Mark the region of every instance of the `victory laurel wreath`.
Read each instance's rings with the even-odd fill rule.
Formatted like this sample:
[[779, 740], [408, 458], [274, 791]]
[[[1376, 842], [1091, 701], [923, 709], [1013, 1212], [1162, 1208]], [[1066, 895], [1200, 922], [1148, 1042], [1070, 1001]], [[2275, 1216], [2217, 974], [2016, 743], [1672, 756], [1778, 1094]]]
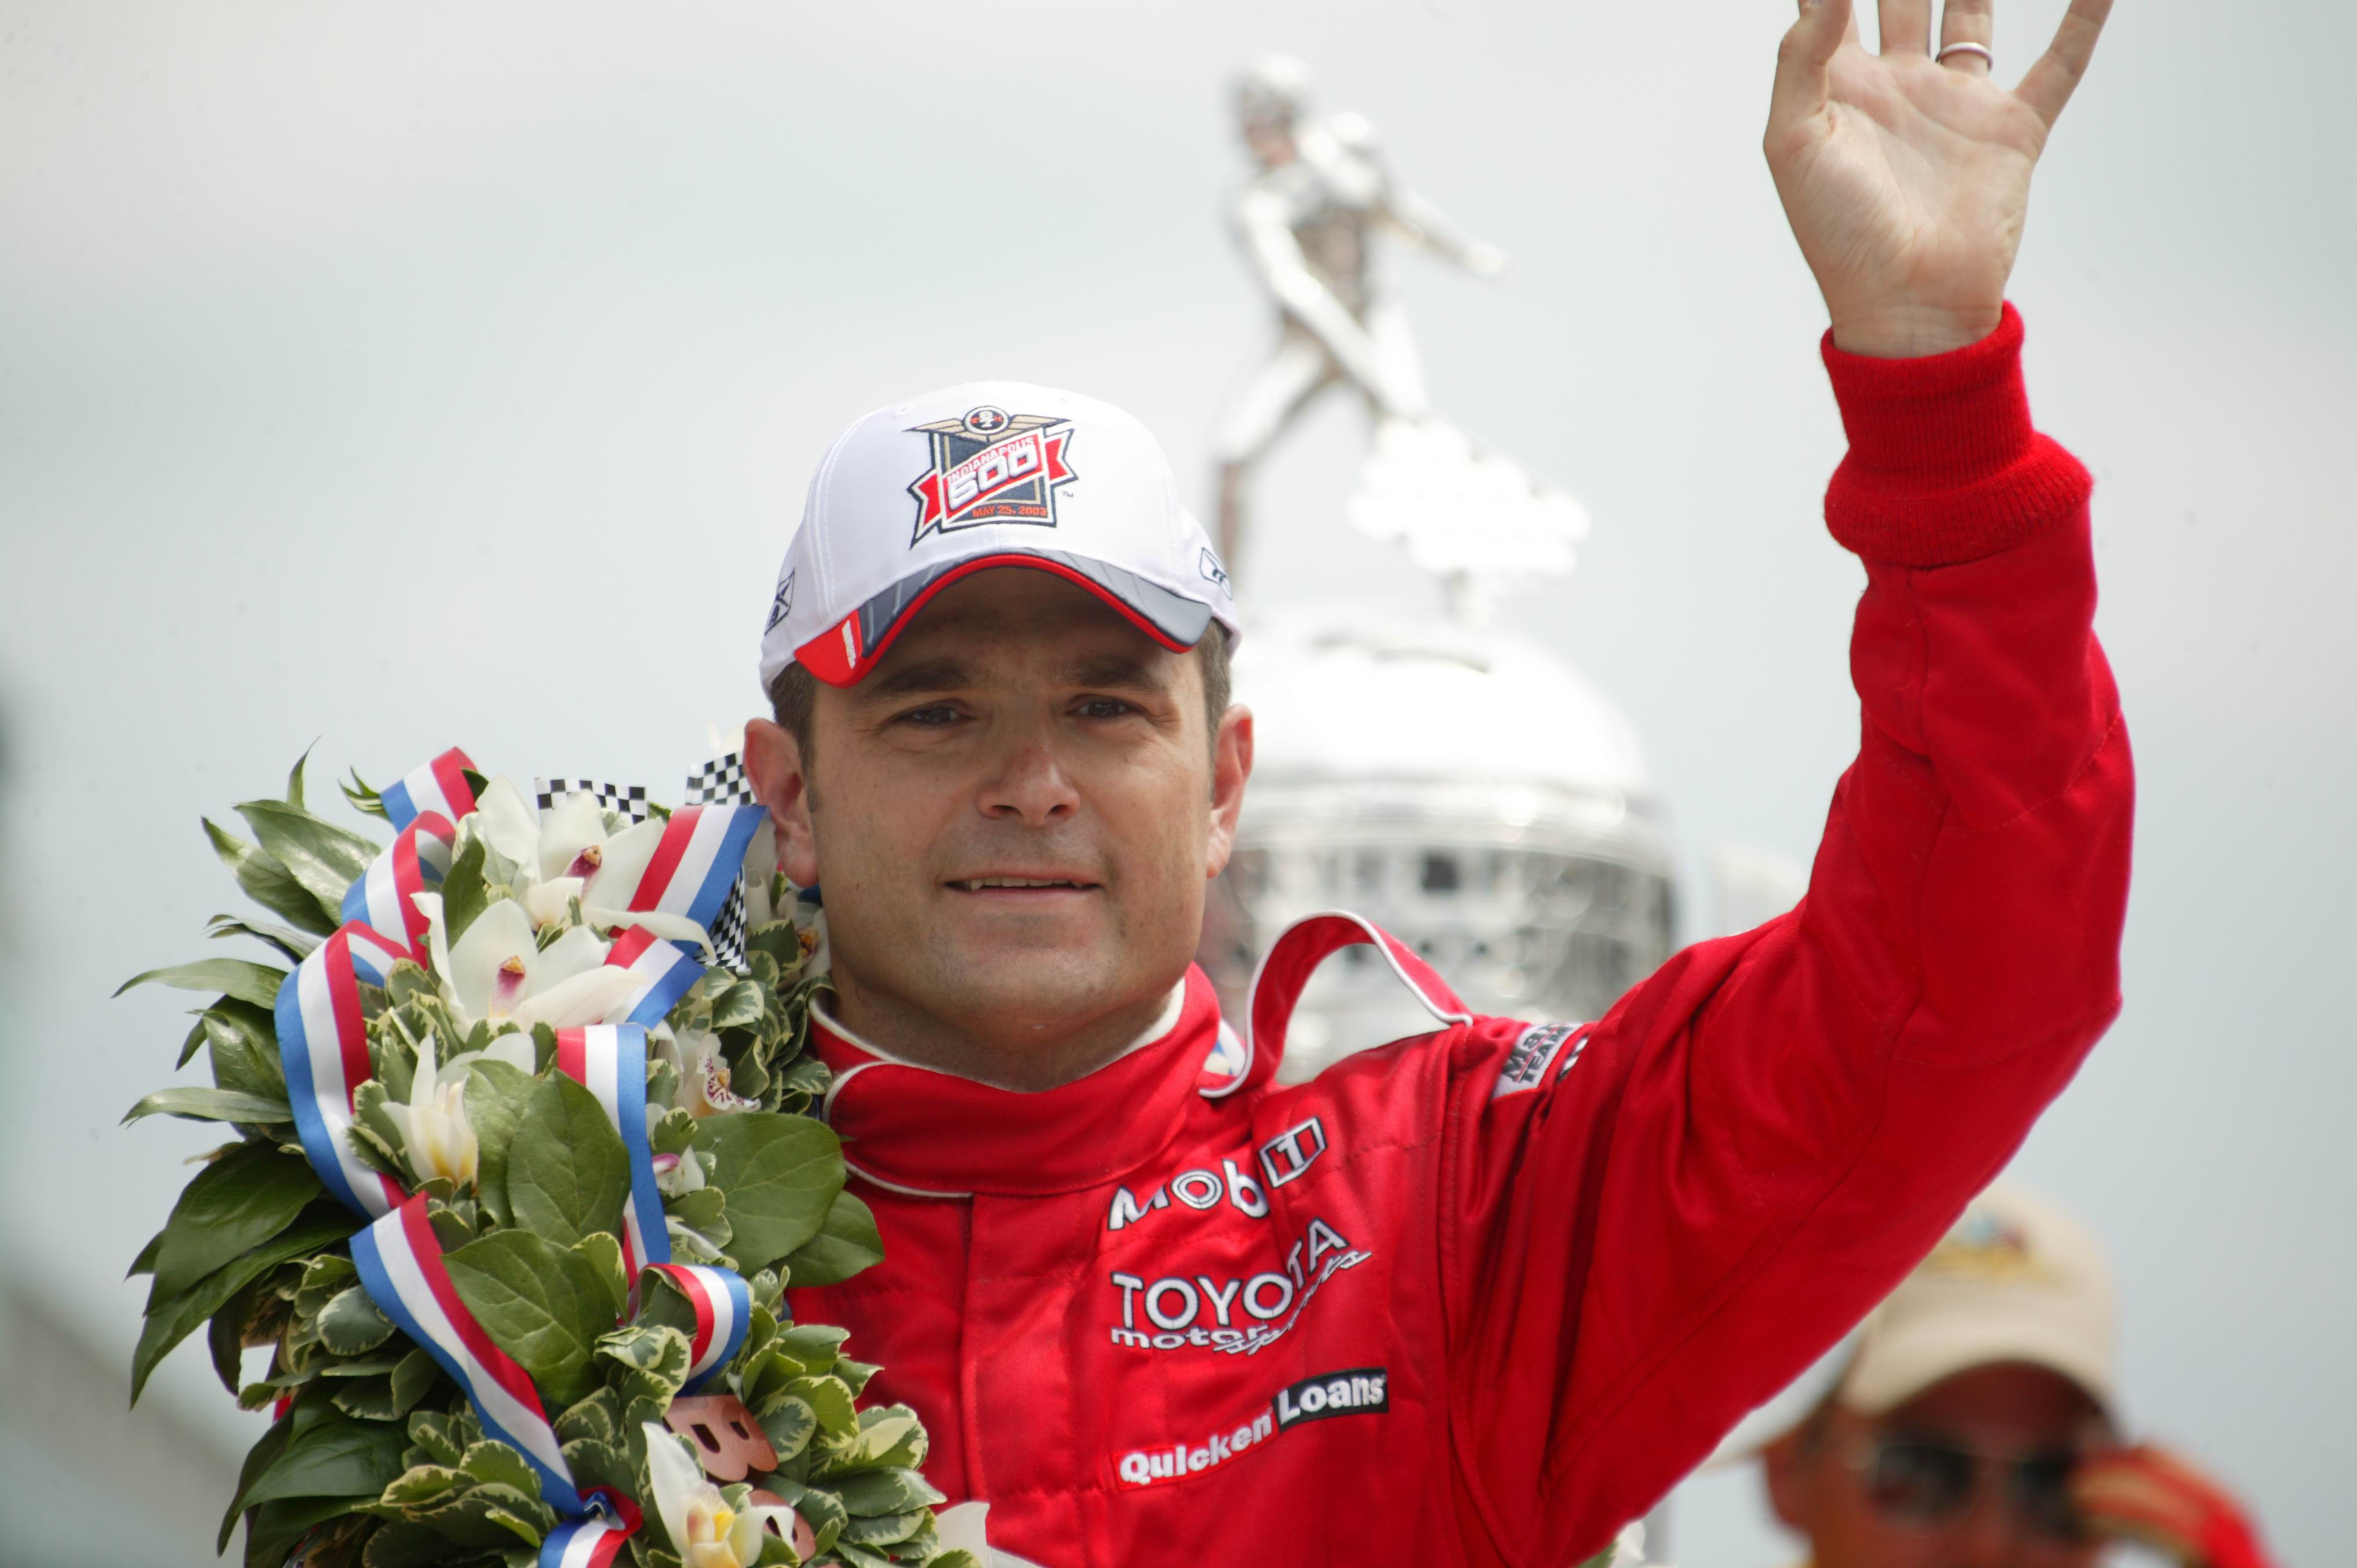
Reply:
[[[849, 1192], [836, 1134], [806, 1112], [828, 1087], [826, 1068], [803, 1049], [812, 993], [823, 984], [823, 926], [776, 870], [760, 808], [731, 800], [664, 811], [633, 789], [527, 794], [451, 750], [379, 793], [354, 774], [343, 794], [397, 832], [385, 848], [308, 812], [298, 760], [284, 798], [237, 806], [256, 843], [203, 824], [242, 890], [281, 922], [216, 916], [210, 935], [259, 939], [295, 968], [216, 957], [134, 979], [221, 994], [198, 1013], [178, 1064], [206, 1051], [214, 1086], [164, 1089], [131, 1110], [227, 1124], [238, 1137], [210, 1154], [133, 1268], [153, 1277], [132, 1373], [134, 1401], [160, 1359], [202, 1325], [219, 1377], [244, 1408], [277, 1414], [248, 1455], [220, 1530], [223, 1548], [243, 1516], [246, 1567], [746, 1568], [780, 1563], [980, 1568], [980, 1524], [920, 1477], [928, 1439], [913, 1411], [857, 1402], [876, 1368], [842, 1356], [845, 1330], [790, 1320], [784, 1286], [837, 1283], [883, 1255], [871, 1212]], [[266, 1375], [241, 1386], [246, 1348], [270, 1348]]]

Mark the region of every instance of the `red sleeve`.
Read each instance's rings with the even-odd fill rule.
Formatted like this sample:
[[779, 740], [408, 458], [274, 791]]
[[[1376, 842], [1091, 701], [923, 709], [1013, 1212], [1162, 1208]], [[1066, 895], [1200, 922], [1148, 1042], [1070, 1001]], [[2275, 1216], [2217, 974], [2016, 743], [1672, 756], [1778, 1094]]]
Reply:
[[2115, 1015], [2132, 815], [2131, 762], [2112, 682], [2091, 627], [2094, 600], [2084, 468], [2030, 427], [2018, 367], [2021, 326], [2008, 306], [2003, 328], [1982, 344], [1923, 360], [1869, 360], [1824, 349], [1851, 446], [1826, 498], [1830, 527], [1867, 564], [1851, 657], [1863, 717], [1860, 753], [1838, 783], [1804, 900], [1760, 929], [1683, 951], [1582, 1035], [1515, 1051], [1521, 1027], [1488, 1020], [1466, 1032], [1451, 1070], [1441, 1270], [1460, 1499], [1475, 1559], [1538, 1566], [1578, 1560], [1660, 1498], [1741, 1415], [1804, 1369], [1905, 1273], [2010, 1155]]

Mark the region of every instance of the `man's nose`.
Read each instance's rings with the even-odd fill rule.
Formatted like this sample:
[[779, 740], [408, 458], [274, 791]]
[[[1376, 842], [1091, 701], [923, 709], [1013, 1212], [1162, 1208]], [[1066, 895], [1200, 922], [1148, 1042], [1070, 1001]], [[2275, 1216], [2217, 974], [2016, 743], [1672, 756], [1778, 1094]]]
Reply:
[[1954, 1568], [2021, 1568], [2034, 1559], [2018, 1517], [2002, 1487], [1989, 1485], [1993, 1478], [1984, 1473], [1967, 1514], [1953, 1526]]
[[1029, 727], [1005, 734], [991, 750], [991, 765], [976, 801], [984, 815], [1041, 826], [1073, 814], [1080, 804], [1074, 784], [1059, 759], [1051, 734]]

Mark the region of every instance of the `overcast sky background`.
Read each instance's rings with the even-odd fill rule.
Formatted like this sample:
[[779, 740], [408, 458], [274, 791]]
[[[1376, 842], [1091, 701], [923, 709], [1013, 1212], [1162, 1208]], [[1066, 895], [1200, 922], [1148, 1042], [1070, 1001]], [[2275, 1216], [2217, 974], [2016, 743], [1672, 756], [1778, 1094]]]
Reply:
[[[1501, 285], [1399, 262], [1440, 409], [1585, 498], [1597, 532], [1569, 587], [1509, 606], [1506, 619], [1577, 661], [1634, 717], [1688, 858], [1726, 839], [1808, 854], [1857, 724], [1844, 654], [1859, 573], [1815, 517], [1842, 437], [1814, 355], [1823, 316], [1757, 151], [1782, 0], [1682, 4], [718, 5], [183, 5], [0, 3], [0, 706], [11, 769], [0, 826], [8, 1245], [100, 1339], [128, 1355], [139, 1294], [116, 1282], [208, 1136], [185, 1122], [114, 1128], [130, 1100], [167, 1079], [186, 997], [106, 994], [133, 971], [199, 955], [202, 919], [235, 899], [196, 822], [274, 788], [302, 747], [382, 779], [457, 742], [490, 768], [672, 782], [755, 703], [755, 639], [811, 465], [842, 424], [915, 390], [984, 374], [1068, 384], [1128, 406], [1163, 436], [1200, 510], [1217, 407], [1270, 335], [1222, 218], [1241, 163], [1224, 113], [1228, 75], [1271, 46], [1308, 59], [1327, 106], [1370, 113], [1405, 179], [1520, 263]], [[2093, 1221], [2125, 1280], [2129, 1412], [2248, 1489], [2288, 1562], [2346, 1553], [2357, 1349], [2350, 1115], [2357, 1099], [2346, 977], [2352, 940], [2357, 305], [2357, 12], [2311, 0], [2259, 8], [2127, 0], [2049, 153], [2016, 281], [2040, 421], [2095, 469], [2103, 630], [2120, 674], [2143, 779], [2125, 1017], [2017, 1166]], [[1435, 603], [1416, 574], [1340, 521], [1361, 430], [1356, 410], [1331, 406], [1288, 448], [1261, 492], [1269, 527], [1237, 574], [1259, 602]], [[1780, 1556], [1745, 1476], [1706, 1485], [1680, 1517], [1676, 1557], [1690, 1568], [1763, 1568]], [[1998, 7], [2002, 74], [2018, 76], [2061, 9], [2040, 0]], [[192, 1351], [158, 1379], [164, 1397], [224, 1403]]]

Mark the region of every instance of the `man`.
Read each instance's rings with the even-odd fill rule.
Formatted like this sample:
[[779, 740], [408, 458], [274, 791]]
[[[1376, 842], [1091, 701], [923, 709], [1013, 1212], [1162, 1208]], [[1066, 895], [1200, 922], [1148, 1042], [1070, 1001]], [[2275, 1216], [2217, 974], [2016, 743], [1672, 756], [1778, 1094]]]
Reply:
[[2228, 1494], [2185, 1462], [2151, 1446], [2124, 1446], [2115, 1422], [2116, 1322], [2111, 1280], [2095, 1239], [2065, 1214], [2019, 1188], [1996, 1187], [1976, 1199], [1948, 1235], [1869, 1318], [1835, 1391], [1803, 1423], [1764, 1450], [1765, 1481], [1777, 1517], [1809, 1541], [1811, 1568], [1966, 1568], [2010, 1563], [2029, 1568], [2089, 1568], [2110, 1539], [2137, 1539], [2190, 1568], [2268, 1568], [2256, 1530]]
[[[1226, 576], [1141, 427], [1092, 400], [1012, 383], [951, 389], [859, 420], [821, 463], [781, 575], [761, 668], [778, 718], [749, 726], [747, 764], [796, 884], [823, 886], [835, 994], [813, 1037], [835, 1077], [825, 1107], [886, 1240], [886, 1261], [840, 1287], [795, 1292], [796, 1314], [843, 1325], [933, 1434], [927, 1473], [953, 1498], [987, 1501], [995, 1543], [1052, 1568], [1251, 1562], [1560, 1565], [1599, 1548], [1885, 1294], [2001, 1165], [2114, 1015], [2130, 831], [2130, 762], [2111, 681], [2094, 639], [2086, 471], [2030, 427], [2017, 368], [2020, 327], [2003, 301], [2035, 157], [2093, 48], [2107, 0], [2077, 0], [2052, 48], [2012, 93], [1986, 80], [1986, 0], [1956, 0], [1933, 58], [1928, 0], [1889, 0], [1878, 58], [1858, 47], [1845, 0], [1806, 8], [1781, 52], [1766, 148], [1791, 220], [1831, 307], [1827, 360], [1853, 446], [1827, 497], [1831, 529], [1867, 563], [1852, 663], [1866, 717], [1802, 907], [1758, 931], [1688, 950], [1586, 1029], [1471, 1018], [1415, 955], [1347, 916], [1297, 926], [1266, 955], [1239, 1044], [1225, 1045], [1210, 986], [1190, 966], [1207, 881], [1225, 864], [1254, 750], [1251, 715], [1226, 703]], [[1435, 1017], [1437, 1033], [1344, 1060], [1305, 1086], [1272, 1085], [1293, 1002], [1322, 958], [1365, 942]], [[1402, 714], [1447, 747], [1450, 714]]]
[[1230, 564], [1241, 555], [1246, 488], [1253, 468], [1275, 439], [1318, 393], [1342, 381], [1353, 384], [1377, 415], [1414, 421], [1427, 412], [1421, 366], [1404, 312], [1377, 288], [1372, 252], [1378, 231], [1384, 230], [1482, 276], [1498, 276], [1507, 265], [1501, 251], [1462, 235], [1428, 201], [1393, 184], [1367, 121], [1351, 113], [1312, 122], [1304, 113], [1308, 78], [1297, 61], [1276, 55], [1256, 62], [1237, 83], [1236, 108], [1243, 137], [1260, 170], [1237, 200], [1237, 238], [1283, 316], [1281, 340], [1227, 409], [1219, 430], [1219, 550]]

